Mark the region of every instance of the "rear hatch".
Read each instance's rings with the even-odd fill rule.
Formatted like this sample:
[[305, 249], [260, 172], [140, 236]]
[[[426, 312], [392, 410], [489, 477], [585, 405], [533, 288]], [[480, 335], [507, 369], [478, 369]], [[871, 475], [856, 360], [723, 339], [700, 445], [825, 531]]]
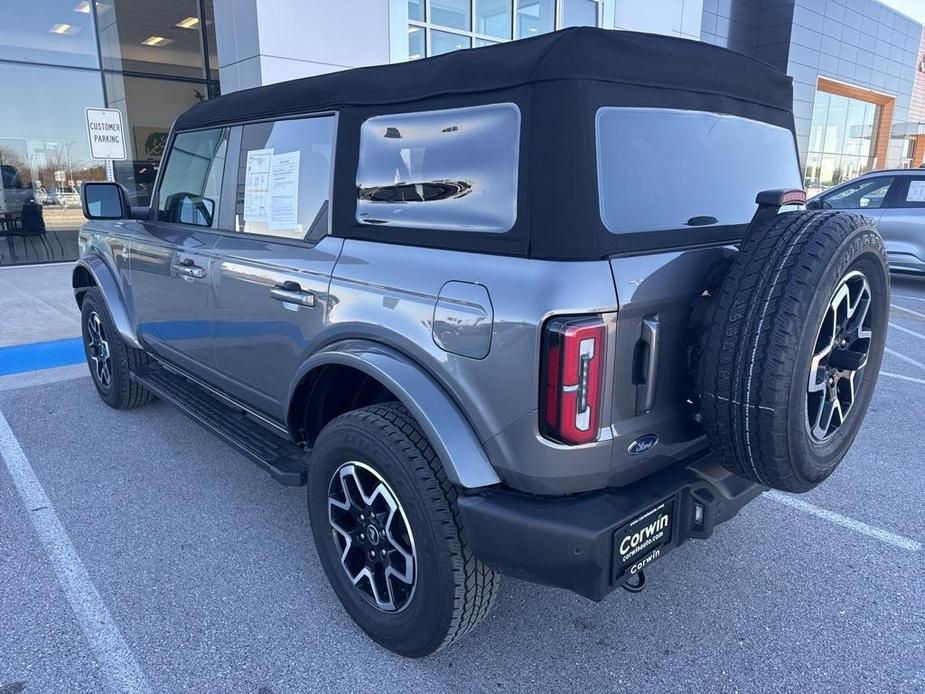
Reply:
[[612, 411], [614, 484], [623, 485], [683, 458], [694, 456], [707, 447], [699, 422], [695, 378], [698, 343], [710, 321], [709, 288], [718, 288], [735, 248], [756, 208], [755, 197], [764, 189], [803, 188], [792, 130], [757, 121], [709, 112], [669, 109], [604, 107], [596, 113], [597, 168], [601, 218], [608, 232], [624, 239], [633, 250], [611, 256], [610, 260], [619, 306]]

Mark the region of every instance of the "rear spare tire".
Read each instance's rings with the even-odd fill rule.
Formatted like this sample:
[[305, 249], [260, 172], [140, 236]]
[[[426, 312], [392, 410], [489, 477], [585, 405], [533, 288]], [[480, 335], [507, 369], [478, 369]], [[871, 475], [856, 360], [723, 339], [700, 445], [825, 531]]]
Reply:
[[785, 212], [751, 231], [744, 239], [717, 296], [714, 317], [699, 368], [698, 380], [704, 427], [718, 461], [734, 473], [768, 487], [793, 492], [807, 492], [828, 477], [839, 464], [852, 443], [864, 417], [875, 386], [884, 349], [889, 300], [889, 278], [884, 243], [871, 220], [846, 212]]

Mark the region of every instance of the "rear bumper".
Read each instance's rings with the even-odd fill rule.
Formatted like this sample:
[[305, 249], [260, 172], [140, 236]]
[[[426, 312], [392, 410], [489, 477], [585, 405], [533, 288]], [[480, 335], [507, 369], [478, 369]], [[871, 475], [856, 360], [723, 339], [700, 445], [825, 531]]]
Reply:
[[[707, 539], [717, 525], [735, 516], [741, 508], [766, 489], [734, 475], [707, 457], [689, 465], [679, 465], [624, 487], [560, 498], [534, 497], [515, 492], [497, 490], [459, 497], [458, 504], [468, 541], [473, 552], [480, 560], [506, 573], [535, 582], [568, 589], [593, 600], [599, 600], [631, 577], [633, 566], [646, 563], [693, 538]], [[622, 537], [628, 523], [667, 501], [673, 517], [663, 542], [655, 551], [636, 555], [628, 566], [619, 555], [617, 538]], [[702, 511], [701, 522], [695, 522], [695, 509], [699, 505]]]

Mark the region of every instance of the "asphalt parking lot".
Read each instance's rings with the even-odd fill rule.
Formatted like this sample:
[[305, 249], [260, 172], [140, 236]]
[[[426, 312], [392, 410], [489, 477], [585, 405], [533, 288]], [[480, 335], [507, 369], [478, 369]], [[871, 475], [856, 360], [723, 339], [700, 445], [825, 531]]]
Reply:
[[711, 542], [691, 542], [654, 566], [642, 594], [614, 593], [598, 605], [566, 592], [507, 579], [493, 615], [466, 641], [423, 661], [404, 660], [371, 643], [353, 626], [326, 582], [311, 541], [303, 489], [285, 488], [171, 407], [159, 403], [125, 414], [105, 408], [80, 366], [0, 379], [0, 582], [0, 693], [97, 692], [115, 688], [157, 692], [551, 692], [555, 691], [762, 692], [925, 692], [925, 280], [895, 280], [889, 345], [876, 395], [863, 429], [847, 460], [825, 486], [799, 498], [765, 495], [717, 531]]

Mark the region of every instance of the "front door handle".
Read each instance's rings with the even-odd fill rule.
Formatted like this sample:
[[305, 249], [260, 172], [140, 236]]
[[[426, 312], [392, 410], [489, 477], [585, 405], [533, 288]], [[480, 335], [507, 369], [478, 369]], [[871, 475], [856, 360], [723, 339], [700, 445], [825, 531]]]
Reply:
[[313, 308], [315, 304], [315, 295], [309, 291], [303, 290], [297, 282], [287, 281], [282, 284], [274, 287], [270, 290], [270, 295], [273, 299], [287, 303], [291, 303]]
[[187, 258], [174, 264], [173, 267], [179, 274], [189, 278], [200, 279], [204, 278], [206, 275], [206, 271], [203, 267], [196, 265], [191, 259]]

